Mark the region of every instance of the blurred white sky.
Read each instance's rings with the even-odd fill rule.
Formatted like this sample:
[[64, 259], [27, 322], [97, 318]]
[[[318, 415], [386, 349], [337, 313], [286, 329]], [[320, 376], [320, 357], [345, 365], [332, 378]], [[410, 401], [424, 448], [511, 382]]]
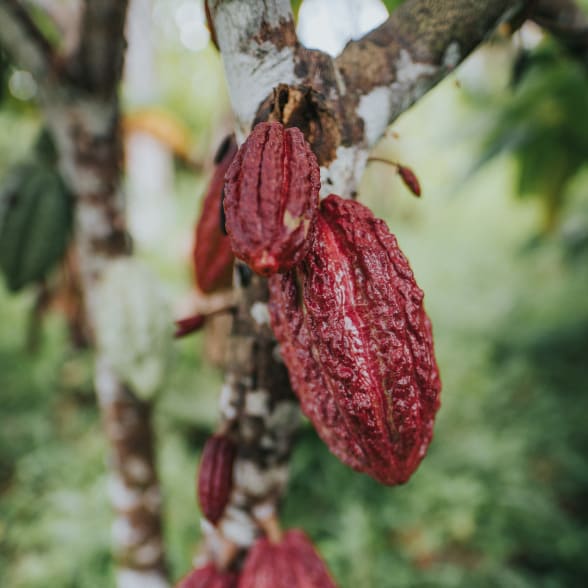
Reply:
[[349, 40], [358, 38], [384, 21], [388, 16], [387, 10], [380, 0], [304, 0], [299, 13], [298, 34], [302, 43], [308, 47], [322, 50], [332, 55], [338, 55]]
[[[380, 0], [305, 0], [300, 8], [298, 30], [301, 42], [311, 48], [321, 49], [332, 55], [338, 54], [350, 39], [358, 38], [384, 21], [389, 14]], [[182, 45], [189, 50], [198, 51], [205, 48], [209, 40], [209, 33], [205, 26], [205, 20], [202, 0], [176, 0], [172, 9], [175, 23], [179, 31]], [[153, 14], [156, 21], [164, 16], [167, 2], [155, 0]]]

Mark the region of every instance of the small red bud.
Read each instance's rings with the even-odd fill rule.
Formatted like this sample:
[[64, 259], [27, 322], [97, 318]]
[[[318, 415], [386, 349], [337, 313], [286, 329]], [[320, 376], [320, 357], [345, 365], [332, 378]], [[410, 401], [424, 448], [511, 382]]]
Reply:
[[202, 513], [211, 523], [215, 524], [221, 519], [231, 494], [233, 483], [233, 465], [236, 455], [236, 447], [232, 440], [224, 435], [214, 435], [208, 439], [203, 449], [197, 483], [197, 494]]
[[197, 314], [187, 318], [175, 321], [176, 326], [176, 330], [174, 334], [174, 338], [181, 338], [190, 334], [196, 332], [201, 329], [204, 324], [206, 319], [205, 315], [201, 314]]
[[420, 197], [421, 195], [421, 188], [420, 183], [416, 175], [411, 168], [398, 164], [397, 169], [400, 176], [404, 183], [407, 187], [415, 196]]

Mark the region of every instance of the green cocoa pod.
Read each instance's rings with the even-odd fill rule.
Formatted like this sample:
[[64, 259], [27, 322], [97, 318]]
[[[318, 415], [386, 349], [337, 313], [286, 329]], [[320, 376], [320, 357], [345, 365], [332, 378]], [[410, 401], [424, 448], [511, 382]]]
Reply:
[[166, 298], [158, 280], [141, 262], [131, 258], [124, 258], [110, 263], [94, 293], [94, 311], [96, 338], [99, 349], [105, 356], [121, 380], [128, 384], [136, 395], [146, 401], [152, 400], [156, 394], [163, 386], [170, 362], [173, 337], [173, 320]]
[[10, 169], [0, 188], [0, 269], [4, 275], [7, 286], [10, 290], [15, 291], [44, 277], [63, 256], [71, 234], [73, 211], [72, 198], [56, 168], [35, 161], [31, 161], [17, 165]]

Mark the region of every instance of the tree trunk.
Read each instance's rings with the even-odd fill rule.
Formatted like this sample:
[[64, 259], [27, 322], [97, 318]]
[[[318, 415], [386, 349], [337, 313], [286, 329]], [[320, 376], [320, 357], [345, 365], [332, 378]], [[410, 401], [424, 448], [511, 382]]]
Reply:
[[[97, 287], [111, 262], [131, 254], [130, 239], [126, 229], [121, 178], [122, 153], [120, 132], [118, 91], [124, 55], [124, 30], [127, 2], [117, 0], [85, 1], [79, 14], [62, 21], [74, 23], [80, 29], [66, 38], [79, 40], [66, 48], [66, 54], [58, 56], [21, 3], [16, 0], [1, 0], [0, 5], [0, 38], [17, 64], [33, 74], [39, 87], [41, 111], [57, 145], [60, 170], [75, 199], [75, 240], [89, 328], [94, 329], [101, 301], [97, 297]], [[156, 471], [151, 408], [136, 397], [126, 384], [119, 379], [106, 358], [98, 350], [95, 367], [95, 388], [109, 446], [110, 494], [116, 517], [113, 527], [117, 568], [117, 584], [119, 588], [165, 588], [169, 585], [166, 576], [161, 517], [161, 496]]]

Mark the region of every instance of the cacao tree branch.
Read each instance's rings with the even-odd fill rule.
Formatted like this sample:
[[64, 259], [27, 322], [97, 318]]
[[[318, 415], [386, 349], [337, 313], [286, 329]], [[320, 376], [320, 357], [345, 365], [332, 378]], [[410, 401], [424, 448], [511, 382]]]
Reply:
[[121, 77], [125, 49], [124, 26], [128, 0], [102, 0], [98, 2], [91, 0], [84, 0], [81, 22], [80, 38], [81, 42], [77, 51], [73, 54], [68, 67], [72, 76], [86, 91], [106, 95], [116, 91]]
[[[233, 489], [227, 508], [217, 525], [202, 521], [206, 540], [203, 557], [222, 566], [229, 566], [239, 551], [248, 549], [262, 531], [275, 528], [275, 517], [288, 475], [288, 460], [300, 416], [296, 400], [291, 390], [286, 369], [281, 361], [269, 322], [267, 281], [251, 273], [245, 265], [237, 262], [235, 272], [235, 312], [229, 345], [225, 381], [220, 397], [221, 422], [219, 428], [236, 442], [237, 450], [234, 469]], [[295, 82], [294, 57], [297, 43], [289, 0], [270, 0], [263, 2], [241, 0], [208, 2], [223, 56], [229, 91], [236, 119], [238, 136], [242, 139], [250, 129], [260, 104], [277, 84], [284, 81]]]
[[477, 0], [407, 0], [383, 24], [360, 39], [349, 43], [335, 61], [345, 92], [346, 111], [353, 114], [364, 130], [364, 143], [369, 147], [375, 144], [389, 124], [450, 72], [491, 32], [499, 21], [512, 16], [524, 7], [524, 1], [499, 0], [488, 2]]
[[222, 54], [232, 108], [236, 118], [237, 136], [239, 142], [248, 133], [260, 103], [271, 93], [272, 89], [280, 83], [294, 83], [297, 79], [294, 69], [294, 55], [297, 42], [293, 17], [289, 0], [245, 1], [209, 0], [208, 4], [213, 18], [218, 42]]
[[[47, 93], [43, 106], [45, 118], [57, 140], [62, 173], [76, 198], [76, 222], [75, 239], [79, 257], [83, 291], [89, 325], [95, 329], [101, 303], [98, 289], [111, 263], [130, 254], [130, 241], [126, 229], [124, 213], [124, 196], [121, 189], [121, 144], [118, 101], [116, 92], [107, 97], [89, 96], [81, 89], [69, 86], [66, 93], [60, 88]], [[161, 499], [155, 460], [151, 410], [118, 375], [106, 356], [98, 348], [95, 369], [95, 388], [110, 449], [111, 501], [116, 514], [114, 523], [115, 557], [118, 561], [117, 588], [133, 588], [137, 586], [167, 588], [161, 515]]]
[[54, 51], [50, 43], [34, 22], [27, 11], [18, 0], [0, 0], [0, 42], [11, 56], [17, 66], [28, 71], [38, 80], [47, 77], [53, 69]]
[[[83, 295], [90, 329], [96, 329], [101, 304], [98, 289], [113, 261], [130, 256], [131, 248], [125, 222], [121, 172], [122, 152], [117, 89], [120, 82], [125, 48], [124, 30], [127, 2], [116, 0], [86, 1], [77, 50], [53, 75], [48, 75], [51, 64], [50, 47], [39, 35], [19, 3], [14, 0], [0, 0], [0, 37], [15, 50], [15, 58], [33, 72], [40, 89], [40, 107], [57, 146], [61, 172], [75, 199], [75, 242], [79, 258]], [[116, 515], [113, 527], [118, 588], [168, 588], [162, 533], [161, 500], [155, 460], [151, 407], [136, 396], [130, 386], [120, 377], [103, 352], [99, 348], [96, 354], [95, 389], [110, 450], [110, 496]]]

